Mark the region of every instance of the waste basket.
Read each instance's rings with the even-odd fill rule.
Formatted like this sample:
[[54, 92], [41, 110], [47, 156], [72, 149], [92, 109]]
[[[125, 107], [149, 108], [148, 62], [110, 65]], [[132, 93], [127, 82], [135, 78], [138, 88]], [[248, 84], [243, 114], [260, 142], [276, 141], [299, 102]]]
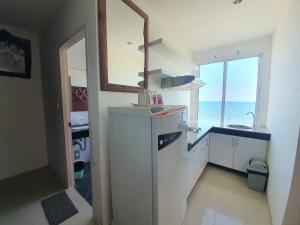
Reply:
[[84, 162], [82, 161], [78, 161], [74, 163], [74, 174], [75, 180], [79, 180], [83, 178], [84, 172]]
[[268, 169], [266, 164], [264, 161], [264, 160], [257, 158], [252, 158], [249, 162], [247, 169], [248, 175], [248, 187], [257, 191], [264, 192], [266, 188], [266, 184], [268, 175]]

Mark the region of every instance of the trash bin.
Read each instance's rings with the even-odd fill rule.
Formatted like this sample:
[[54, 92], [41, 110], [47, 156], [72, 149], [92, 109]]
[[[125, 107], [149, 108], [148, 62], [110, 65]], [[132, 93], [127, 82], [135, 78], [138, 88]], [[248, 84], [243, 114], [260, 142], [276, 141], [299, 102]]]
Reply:
[[252, 158], [249, 162], [247, 169], [248, 175], [248, 187], [252, 189], [257, 191], [264, 192], [266, 187], [266, 183], [268, 175], [268, 169], [266, 164], [264, 161], [264, 160], [257, 158]]
[[79, 180], [83, 178], [84, 172], [84, 162], [82, 161], [78, 161], [74, 163], [74, 174], [75, 180]]

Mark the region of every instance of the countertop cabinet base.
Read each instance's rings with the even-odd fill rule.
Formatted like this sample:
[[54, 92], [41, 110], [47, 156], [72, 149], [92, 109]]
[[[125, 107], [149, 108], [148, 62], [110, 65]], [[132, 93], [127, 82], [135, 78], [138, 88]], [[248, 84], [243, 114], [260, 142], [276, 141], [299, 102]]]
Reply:
[[249, 138], [241, 137], [237, 137], [235, 141], [234, 161], [233, 165], [233, 169], [244, 172], [247, 172], [247, 167], [249, 162], [253, 157], [258, 158], [265, 160], [266, 160], [266, 156], [268, 144], [268, 142], [264, 140], [253, 139]]
[[209, 157], [209, 162], [226, 167], [231, 168], [233, 167], [233, 156], [234, 152], [233, 141], [234, 136], [228, 135], [224, 135], [215, 133], [211, 133], [210, 136]]
[[260, 158], [266, 161], [266, 157], [268, 145], [268, 141], [250, 138], [240, 137], [215, 133], [211, 133], [210, 135], [209, 158], [209, 162], [219, 165], [237, 170], [243, 172], [247, 172], [247, 166], [249, 162], [252, 158]]
[[202, 139], [197, 145], [192, 148], [188, 154], [188, 164], [187, 173], [188, 171], [187, 195], [189, 195], [197, 182], [208, 162], [208, 153], [209, 137], [208, 135]]

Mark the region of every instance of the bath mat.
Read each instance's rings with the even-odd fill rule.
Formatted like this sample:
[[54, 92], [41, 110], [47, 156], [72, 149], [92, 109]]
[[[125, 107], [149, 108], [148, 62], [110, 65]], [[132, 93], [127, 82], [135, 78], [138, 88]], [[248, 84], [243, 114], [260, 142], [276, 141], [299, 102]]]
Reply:
[[62, 192], [54, 195], [42, 201], [41, 203], [44, 209], [47, 218], [50, 225], [57, 225], [68, 219], [78, 213], [78, 211], [66, 193], [64, 191]]

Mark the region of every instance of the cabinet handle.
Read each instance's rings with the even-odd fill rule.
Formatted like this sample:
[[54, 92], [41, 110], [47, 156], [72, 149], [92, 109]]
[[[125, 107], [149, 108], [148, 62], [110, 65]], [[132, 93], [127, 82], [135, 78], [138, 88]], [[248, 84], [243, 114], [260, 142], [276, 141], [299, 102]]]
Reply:
[[232, 136], [232, 147], [234, 147], [234, 138]]
[[238, 138], [236, 138], [235, 147], [237, 147], [238, 143]]

